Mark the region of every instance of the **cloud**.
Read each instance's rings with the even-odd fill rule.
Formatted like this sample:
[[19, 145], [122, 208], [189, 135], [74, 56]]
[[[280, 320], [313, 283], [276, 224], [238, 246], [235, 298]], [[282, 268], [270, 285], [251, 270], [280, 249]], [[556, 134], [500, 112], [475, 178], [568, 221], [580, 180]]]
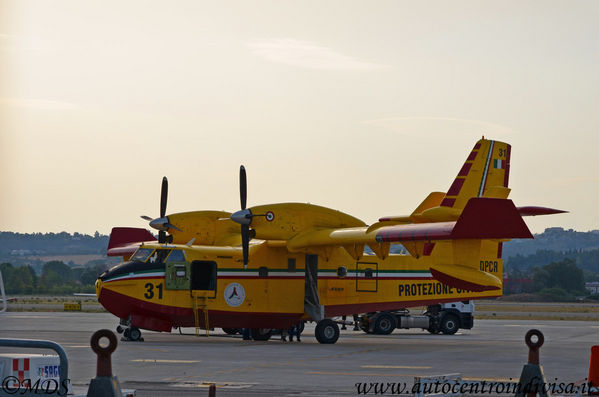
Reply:
[[490, 135], [510, 135], [516, 132], [509, 127], [485, 121], [459, 118], [430, 116], [409, 116], [407, 117], [400, 117], [384, 118], [364, 121], [365, 124], [376, 126], [398, 133], [403, 134], [419, 133], [454, 134], [458, 133], [467, 134], [474, 132]]
[[254, 40], [246, 44], [248, 48], [255, 54], [273, 62], [282, 63], [298, 67], [310, 69], [333, 70], [369, 70], [380, 69], [389, 67], [388, 65], [366, 62], [342, 54], [337, 52], [332, 49], [307, 41], [285, 38], [280, 39], [270, 39]]
[[43, 110], [78, 110], [82, 107], [78, 104], [68, 102], [56, 101], [52, 100], [34, 99], [12, 98], [0, 98], [0, 106], [7, 106]]

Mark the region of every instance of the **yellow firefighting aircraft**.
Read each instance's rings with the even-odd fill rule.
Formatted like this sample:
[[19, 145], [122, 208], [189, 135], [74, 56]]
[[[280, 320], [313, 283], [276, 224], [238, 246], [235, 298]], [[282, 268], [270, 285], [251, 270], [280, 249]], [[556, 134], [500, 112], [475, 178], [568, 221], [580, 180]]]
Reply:
[[[335, 343], [339, 336], [339, 327], [332, 317], [455, 301], [502, 296], [502, 244], [509, 239], [533, 237], [522, 219], [522, 215], [541, 215], [565, 212], [543, 207], [517, 207], [507, 198], [511, 147], [508, 143], [483, 139], [476, 143], [447, 192], [433, 192], [409, 215], [384, 217], [370, 226], [356, 218], [336, 210], [305, 203], [277, 203], [246, 208], [246, 174], [243, 165], [240, 170], [241, 210], [234, 213], [218, 211], [197, 211], [166, 215], [167, 179], [163, 179], [159, 219], [142, 216], [159, 232], [158, 241], [144, 228], [113, 228], [107, 254], [124, 257], [125, 261], [102, 274], [95, 283], [98, 300], [106, 309], [121, 319], [127, 338], [140, 339], [140, 329], [170, 332], [173, 327], [222, 328], [250, 328], [255, 340], [269, 339], [265, 329], [285, 329], [303, 320], [317, 321], [315, 336], [320, 343]], [[400, 254], [390, 254], [390, 244], [401, 244], [406, 249]]]

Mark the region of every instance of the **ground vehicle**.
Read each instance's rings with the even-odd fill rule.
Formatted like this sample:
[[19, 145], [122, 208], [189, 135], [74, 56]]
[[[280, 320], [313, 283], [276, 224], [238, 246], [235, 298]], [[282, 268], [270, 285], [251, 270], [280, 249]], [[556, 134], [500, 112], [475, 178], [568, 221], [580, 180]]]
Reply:
[[409, 310], [403, 309], [370, 313], [360, 316], [359, 328], [368, 333], [381, 334], [390, 334], [396, 328], [401, 328], [405, 329], [414, 328], [420, 328], [425, 329], [434, 334], [441, 333], [450, 335], [456, 333], [459, 328], [471, 329], [473, 325], [474, 301], [461, 301], [429, 305], [422, 315], [412, 315]]

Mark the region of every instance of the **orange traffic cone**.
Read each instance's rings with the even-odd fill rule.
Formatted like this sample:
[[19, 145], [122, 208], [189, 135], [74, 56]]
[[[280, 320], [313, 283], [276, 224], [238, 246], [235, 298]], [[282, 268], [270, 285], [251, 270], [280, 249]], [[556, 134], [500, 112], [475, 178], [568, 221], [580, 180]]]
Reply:
[[588, 395], [599, 395], [599, 346], [592, 346], [589, 367], [589, 375], [588, 379], [589, 391]]

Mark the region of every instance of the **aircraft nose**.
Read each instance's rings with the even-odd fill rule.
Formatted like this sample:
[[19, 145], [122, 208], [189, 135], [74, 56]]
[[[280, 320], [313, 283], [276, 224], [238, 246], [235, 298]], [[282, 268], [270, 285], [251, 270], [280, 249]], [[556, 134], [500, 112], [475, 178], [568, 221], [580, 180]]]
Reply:
[[103, 284], [103, 283], [101, 279], [99, 278], [98, 278], [95, 283], [96, 293], [97, 299], [98, 297], [99, 299]]

